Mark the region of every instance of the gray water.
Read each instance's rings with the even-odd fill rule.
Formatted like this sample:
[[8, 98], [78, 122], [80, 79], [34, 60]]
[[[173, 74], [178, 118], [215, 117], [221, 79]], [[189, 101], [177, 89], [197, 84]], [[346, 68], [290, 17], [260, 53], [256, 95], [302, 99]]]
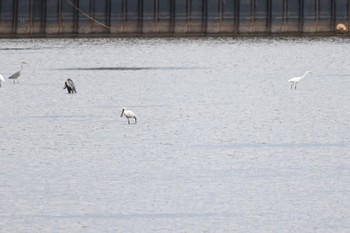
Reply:
[[[18, 85], [7, 79], [0, 90], [0, 232], [257, 232], [350, 232], [350, 62], [349, 58], [350, 40], [333, 38], [303, 39], [228, 38], [224, 39], [41, 39], [0, 41], [0, 73], [6, 78], [19, 69], [22, 60], [30, 64], [24, 68]], [[138, 123], [129, 125], [126, 118], [119, 117], [123, 106], [137, 113]], [[290, 90], [289, 78], [302, 75], [308, 70], [314, 72], [298, 84], [297, 90]], [[78, 94], [70, 95], [63, 88], [66, 78], [74, 79]]]

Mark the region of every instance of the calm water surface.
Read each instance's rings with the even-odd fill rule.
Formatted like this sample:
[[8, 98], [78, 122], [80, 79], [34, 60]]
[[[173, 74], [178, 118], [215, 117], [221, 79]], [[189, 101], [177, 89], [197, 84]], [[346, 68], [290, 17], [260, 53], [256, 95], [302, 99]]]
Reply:
[[[27, 61], [18, 85], [6, 80], [0, 89], [0, 232], [225, 232], [350, 232], [350, 62], [349, 58], [350, 40], [333, 38], [321, 39], [285, 39], [243, 38], [239, 39], [66, 39], [0, 40], [0, 73], [6, 78], [19, 69], [21, 61]], [[126, 118], [119, 118], [122, 107], [134, 110], [138, 117], [138, 125], [128, 125]], [[303, 75], [306, 70], [314, 72], [298, 84], [298, 90], [289, 90], [288, 78]], [[74, 79], [77, 89], [77, 95], [68, 95], [63, 88], [66, 78]]]

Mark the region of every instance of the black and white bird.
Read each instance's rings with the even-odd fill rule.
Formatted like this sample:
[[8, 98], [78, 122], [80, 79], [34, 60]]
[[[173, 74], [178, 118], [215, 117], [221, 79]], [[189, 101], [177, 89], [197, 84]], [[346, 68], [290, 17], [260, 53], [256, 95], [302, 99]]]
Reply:
[[132, 118], [136, 121], [133, 123], [137, 124], [137, 119], [136, 115], [133, 111], [129, 110], [126, 110], [126, 108], [122, 108], [122, 111], [120, 117], [123, 117], [123, 115], [127, 118], [128, 122], [129, 125], [130, 123], [130, 118]]
[[73, 93], [77, 93], [76, 90], [74, 82], [73, 83], [72, 79], [68, 78], [66, 82], [65, 83], [65, 87], [62, 89], [67, 89], [67, 90], [69, 94]]
[[21, 70], [16, 72], [9, 77], [7, 78], [9, 79], [13, 79], [13, 83], [15, 83], [16, 79], [19, 84], [19, 80], [18, 80], [20, 76], [23, 69], [23, 65], [26, 64], [27, 64], [27, 63], [23, 61], [21, 64]]

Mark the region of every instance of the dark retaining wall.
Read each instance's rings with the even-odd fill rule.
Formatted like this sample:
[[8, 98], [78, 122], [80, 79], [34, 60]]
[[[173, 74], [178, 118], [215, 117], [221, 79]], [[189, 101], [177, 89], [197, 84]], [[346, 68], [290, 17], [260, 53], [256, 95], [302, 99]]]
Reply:
[[113, 36], [134, 35], [195, 35], [202, 34], [219, 35], [289, 33], [302, 33], [333, 34], [338, 23], [349, 25], [350, 0], [0, 0], [0, 37], [24, 36], [73, 35], [109, 35]]

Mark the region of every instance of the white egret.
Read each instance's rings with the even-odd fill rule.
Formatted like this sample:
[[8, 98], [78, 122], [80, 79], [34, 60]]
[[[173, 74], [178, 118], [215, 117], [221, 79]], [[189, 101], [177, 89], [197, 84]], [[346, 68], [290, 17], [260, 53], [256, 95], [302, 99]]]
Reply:
[[21, 70], [11, 75], [8, 79], [13, 79], [13, 82], [14, 84], [16, 79], [18, 83], [19, 82], [18, 79], [20, 76], [23, 69], [23, 65], [26, 64], [27, 64], [27, 63], [23, 61], [21, 64]]
[[73, 82], [69, 77], [65, 83], [65, 87], [62, 89], [67, 89], [69, 94], [72, 93], [77, 93], [76, 90], [74, 82]]
[[2, 86], [2, 82], [5, 82], [5, 80], [1, 74], [0, 75], [0, 88]]
[[127, 110], [124, 108], [122, 108], [122, 111], [120, 117], [123, 117], [123, 115], [127, 118], [128, 122], [128, 124], [130, 124], [130, 120], [128, 119], [133, 118], [135, 120], [135, 124], [137, 123], [137, 119], [136, 115], [133, 111], [129, 110]]
[[306, 77], [306, 76], [308, 73], [312, 74], [312, 72], [310, 71], [306, 71], [304, 75], [300, 77], [295, 77], [288, 80], [288, 82], [292, 83], [291, 87], [290, 88], [291, 90], [294, 84], [295, 88], [296, 90], [296, 84], [301, 80]]

